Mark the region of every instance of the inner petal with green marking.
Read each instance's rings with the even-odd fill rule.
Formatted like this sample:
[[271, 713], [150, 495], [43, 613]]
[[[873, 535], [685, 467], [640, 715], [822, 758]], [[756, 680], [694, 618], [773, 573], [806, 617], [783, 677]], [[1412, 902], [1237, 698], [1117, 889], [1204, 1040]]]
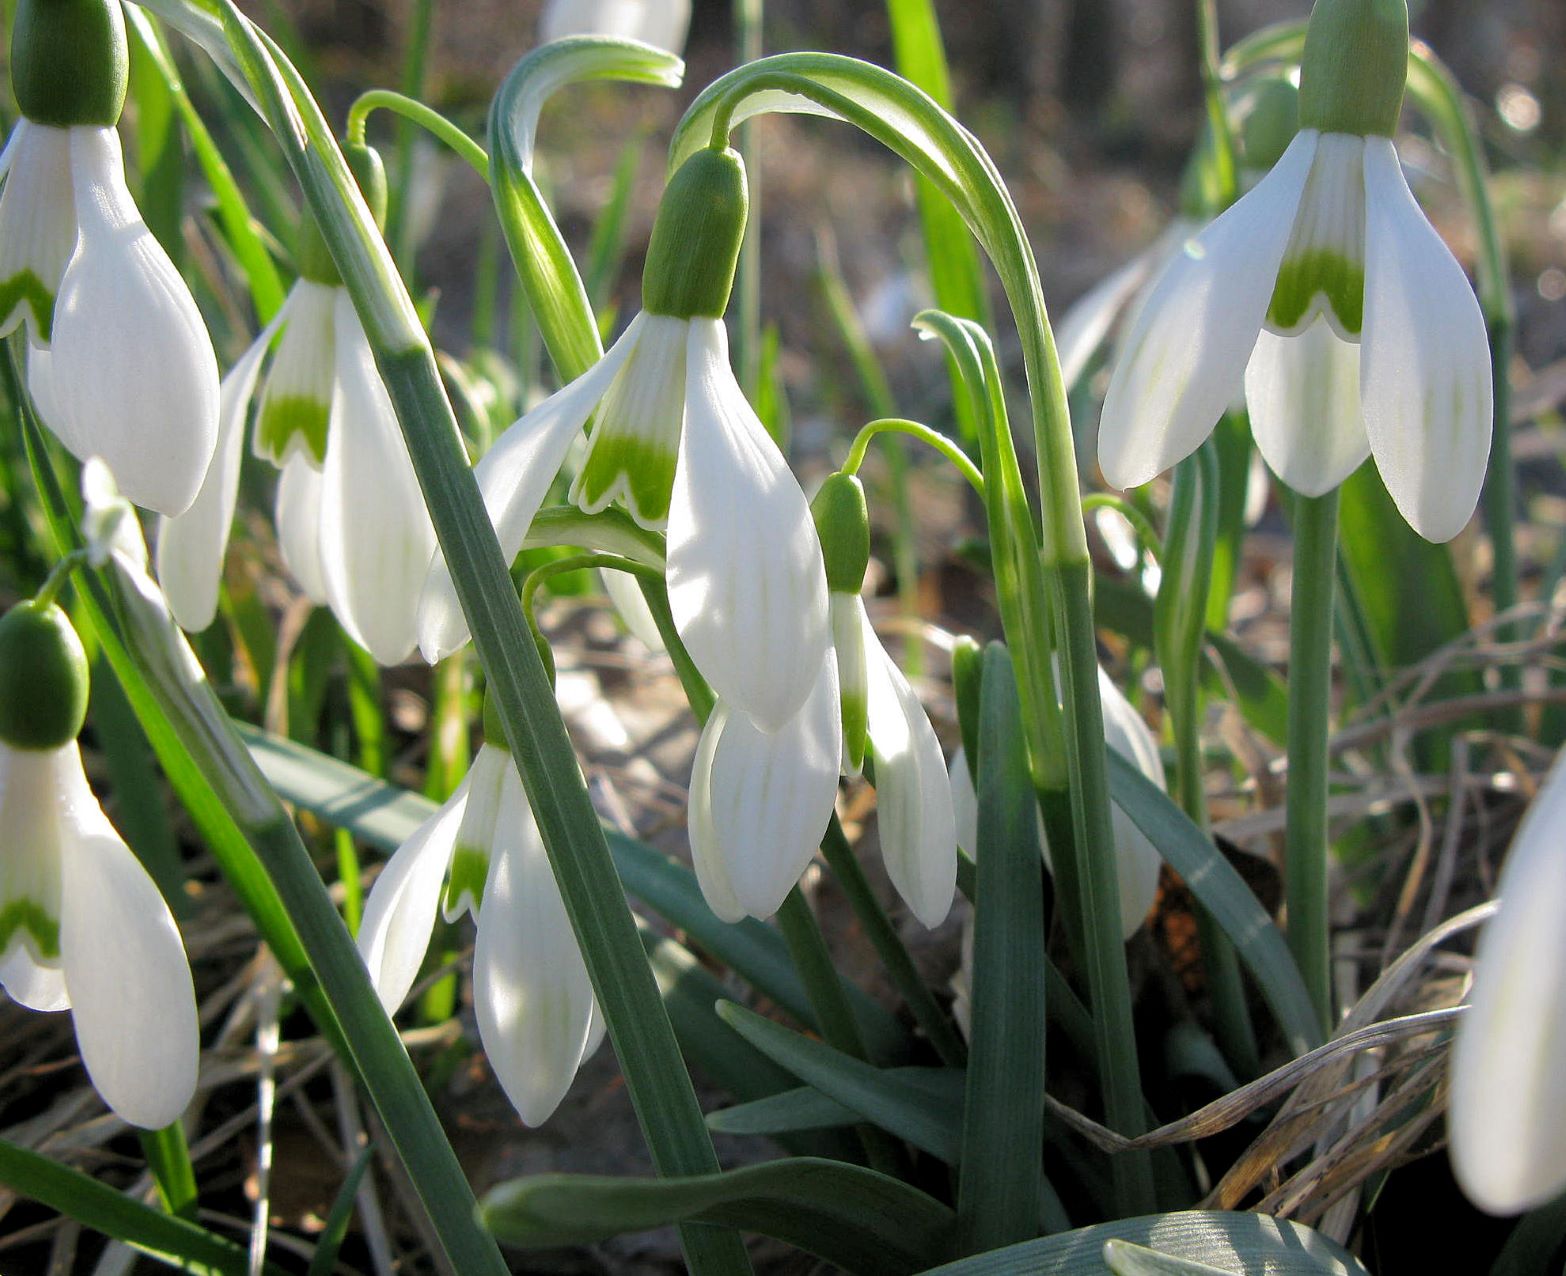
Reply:
[[59, 955], [59, 920], [39, 901], [27, 898], [15, 898], [0, 904], [0, 957], [9, 951], [13, 942], [25, 943], [39, 962], [55, 962]]
[[8, 334], [26, 319], [33, 342], [47, 346], [51, 336], [55, 301], [65, 269], [73, 255], [78, 237], [69, 160], [69, 130], [20, 122], [4, 187], [0, 192], [0, 335]]
[[618, 499], [643, 528], [661, 528], [667, 520], [685, 410], [686, 350], [690, 326], [687, 320], [643, 313], [636, 321], [640, 326], [634, 348], [602, 400], [590, 434], [588, 455], [572, 487], [571, 497], [585, 512], [596, 513]]
[[289, 297], [289, 311], [262, 391], [253, 440], [254, 453], [280, 467], [296, 452], [303, 452], [318, 468], [324, 460], [334, 387], [335, 342], [333, 317], [336, 288], [300, 279]]
[[58, 750], [18, 750], [0, 746], [0, 856], [0, 957], [10, 951], [13, 943], [25, 944], [40, 962], [58, 959], [63, 832], [56, 786], [55, 764]]
[[1364, 289], [1365, 198], [1363, 170], [1364, 139], [1330, 132], [1320, 138], [1268, 310], [1267, 327], [1280, 335], [1299, 335], [1320, 315], [1343, 340], [1358, 341], [1362, 326]]
[[477, 917], [489, 871], [490, 855], [486, 849], [460, 842], [453, 856], [443, 903], [443, 915], [451, 921], [467, 910]]

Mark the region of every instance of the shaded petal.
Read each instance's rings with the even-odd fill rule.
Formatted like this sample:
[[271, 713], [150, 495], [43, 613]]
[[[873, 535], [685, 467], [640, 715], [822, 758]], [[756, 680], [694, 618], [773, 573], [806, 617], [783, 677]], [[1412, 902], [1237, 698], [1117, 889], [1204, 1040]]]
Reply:
[[[613, 346], [591, 369], [544, 401], [504, 431], [474, 470], [506, 562], [515, 558], [567, 454], [634, 345], [640, 315]], [[470, 634], [444, 556], [437, 553], [424, 584], [418, 612], [418, 642], [423, 659], [433, 664], [467, 643]]]
[[600, 570], [599, 576], [616, 611], [629, 632], [651, 651], [658, 652], [665, 650], [665, 644], [635, 575], [618, 570]]
[[1419, 535], [1436, 542], [1449, 540], [1466, 525], [1479, 499], [1488, 460], [1493, 414], [1491, 363], [1483, 315], [1465, 274], [1419, 208], [1407, 186], [1390, 139], [1369, 138], [1365, 150], [1366, 222], [1366, 273], [1361, 375], [1364, 416], [1372, 452], [1387, 488], [1404, 517]]
[[[1112, 805], [1112, 812], [1123, 937], [1129, 939], [1139, 928], [1155, 902], [1163, 857], [1119, 805]], [[1127, 759], [1162, 790], [1167, 788], [1159, 747], [1145, 721], [1101, 667], [1098, 671], [1100, 697], [1103, 710], [1106, 745]]]
[[339, 288], [300, 277], [290, 291], [285, 307], [290, 319], [277, 347], [258, 404], [253, 441], [254, 454], [281, 468], [296, 454], [305, 454], [317, 469], [324, 461], [335, 379], [335, 303]]
[[74, 127], [71, 131], [72, 171], [80, 238], [61, 283], [54, 319], [49, 425], [77, 457], [103, 456], [128, 500], [172, 517], [185, 511], [195, 499], [215, 451], [220, 401], [218, 369], [208, 333], [186, 284], [142, 219], [125, 183], [120, 142], [113, 128]]
[[802, 710], [776, 733], [763, 732], [744, 714], [719, 701], [703, 730], [693, 769], [689, 810], [690, 837], [697, 876], [710, 908], [723, 920], [733, 922], [745, 916], [772, 916], [808, 866], [825, 831], [835, 803], [842, 743], [835, 662], [825, 661]]
[[368, 896], [356, 941], [387, 1014], [395, 1013], [401, 1006], [418, 973], [431, 938], [445, 874], [452, 857], [466, 805], [471, 781], [471, 771], [453, 795], [398, 848], [386, 865]]
[[318, 606], [327, 606], [329, 602], [322, 562], [321, 537], [321, 513], [323, 473], [315, 468], [307, 457], [296, 453], [286, 463], [279, 477], [275, 499], [274, 521], [281, 555], [285, 566], [305, 595]]
[[77, 243], [68, 129], [38, 124], [23, 117], [18, 120], [3, 155], [10, 174], [0, 195], [0, 335], [8, 334], [24, 321], [32, 344], [48, 344], [59, 284]]
[[1451, 1062], [1449, 1129], [1453, 1170], [1467, 1197], [1494, 1214], [1518, 1214], [1548, 1201], [1566, 1188], [1566, 1128], [1558, 1118], [1566, 1103], [1566, 930], [1560, 919], [1566, 904], [1566, 855], [1562, 855], [1561, 832], [1566, 823], [1566, 766], [1560, 758], [1520, 827], [1498, 885], [1500, 909], [1480, 937], [1468, 1010], [1458, 1025]]
[[55, 750], [22, 750], [0, 743], [0, 954], [0, 980], [13, 999], [36, 1009], [59, 1009], [69, 1004], [58, 968], [63, 846], [66, 835], [59, 789], [61, 772], [81, 766], [75, 741]]
[[948, 763], [948, 777], [953, 806], [955, 835], [958, 845], [972, 855], [977, 842], [978, 824], [978, 799], [967, 761], [964, 747], [960, 744]]
[[1371, 452], [1360, 404], [1359, 347], [1339, 339], [1325, 320], [1318, 317], [1302, 335], [1289, 337], [1262, 330], [1245, 374], [1246, 396], [1257, 447], [1276, 475], [1300, 494], [1316, 498], [1339, 486]]
[[18, 943], [13, 945], [0, 960], [0, 985], [14, 1001], [36, 1011], [55, 1012], [67, 1009], [71, 1006], [63, 971], [57, 966], [45, 965], [36, 960], [27, 944]]
[[540, 836], [513, 763], [506, 780], [491, 869], [484, 895], [474, 961], [474, 1002], [481, 1040], [498, 1079], [526, 1125], [536, 1126], [548, 1119], [568, 1090], [594, 1031], [595, 1008], [591, 984]]
[[939, 925], [949, 912], [956, 886], [957, 840], [951, 784], [943, 781], [944, 754], [919, 698], [878, 640], [861, 603], [860, 608], [868, 666], [868, 722], [871, 754], [874, 760], [881, 849], [890, 880], [918, 919], [929, 929]]
[[286, 304], [221, 382], [217, 443], [213, 459], [194, 503], [179, 517], [160, 519], [156, 550], [157, 577], [176, 620], [188, 633], [206, 629], [216, 614], [224, 557], [236, 507], [246, 419], [262, 361], [273, 335], [288, 313]]
[[669, 517], [667, 574], [673, 619], [695, 663], [721, 698], [753, 719], [762, 730], [778, 730], [799, 711], [817, 681], [830, 644], [826, 579], [818, 537], [802, 489], [736, 384], [728, 362], [726, 333], [720, 320], [691, 320], [686, 418]]
[[127, 1122], [156, 1130], [176, 1120], [189, 1104], [196, 1085], [200, 1043], [192, 978], [180, 935], [169, 908], [148, 873], [108, 822], [89, 787], [73, 744], [69, 761], [60, 768], [67, 821], [71, 828], [63, 857], [61, 960], [79, 1048], [92, 1084], [110, 1107]]
[[407, 657], [415, 647], [417, 600], [436, 547], [435, 535], [393, 407], [346, 289], [339, 289], [335, 320], [337, 384], [321, 492], [321, 556], [324, 580], [333, 612], [349, 635], [384, 665], [395, 665]]
[[1186, 456], [1202, 442], [1234, 398], [1264, 320], [1316, 146], [1317, 134], [1302, 130], [1268, 176], [1190, 242], [1168, 264], [1136, 316], [1113, 373], [1101, 419], [1098, 457], [1107, 482], [1121, 489], [1142, 485]]

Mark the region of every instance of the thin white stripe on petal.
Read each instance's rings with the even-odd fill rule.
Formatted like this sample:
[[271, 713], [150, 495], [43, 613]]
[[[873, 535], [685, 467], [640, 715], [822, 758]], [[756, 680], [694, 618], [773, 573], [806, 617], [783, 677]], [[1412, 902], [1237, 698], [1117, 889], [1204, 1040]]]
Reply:
[[1139, 486], [1184, 458], [1204, 440], [1237, 394], [1268, 307], [1316, 145], [1317, 133], [1301, 131], [1269, 176], [1186, 245], [1169, 263], [1136, 316], [1112, 377], [1101, 419], [1098, 456], [1106, 479], [1118, 489]]
[[1371, 449], [1389, 493], [1408, 523], [1426, 540], [1448, 541], [1467, 524], [1481, 493], [1489, 454], [1493, 411], [1491, 363], [1483, 315], [1465, 274], [1412, 198], [1390, 139], [1369, 138], [1365, 150], [1367, 264], [1361, 374], [1363, 408]]
[[1370, 454], [1360, 399], [1360, 347], [1341, 340], [1326, 321], [1318, 317], [1302, 335], [1286, 337], [1262, 330], [1246, 372], [1246, 396], [1256, 445], [1272, 470], [1295, 491], [1314, 498], [1339, 486]]
[[695, 663], [722, 699], [754, 719], [763, 730], [776, 730], [796, 714], [816, 683], [830, 644], [826, 579], [817, 532], [800, 486], [739, 388], [728, 363], [726, 334], [721, 320], [691, 320], [686, 419], [669, 518], [667, 575], [673, 619]]

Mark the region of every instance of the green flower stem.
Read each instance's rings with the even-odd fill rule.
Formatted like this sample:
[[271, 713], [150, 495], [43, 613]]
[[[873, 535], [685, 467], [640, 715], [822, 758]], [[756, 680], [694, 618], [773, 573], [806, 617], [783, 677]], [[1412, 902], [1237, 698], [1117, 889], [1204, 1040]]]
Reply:
[[870, 443], [877, 435], [890, 433], [903, 434], [913, 437], [933, 448], [949, 461], [982, 499], [985, 494], [984, 476], [957, 444], [938, 432], [917, 422], [901, 418], [889, 417], [873, 421], [864, 426], [856, 436], [842, 468], [846, 474], [856, 474], [862, 465]]
[[[386, 240], [405, 278], [413, 279], [417, 246], [413, 241], [407, 211], [413, 184], [414, 130], [405, 122], [397, 133], [391, 173], [390, 189], [395, 192], [388, 211]], [[409, 99], [415, 100], [422, 96], [426, 87], [429, 49], [433, 24], [434, 0], [413, 0], [409, 40], [403, 70], [403, 90]]]
[[423, 128], [466, 162], [487, 182], [489, 177], [489, 158], [483, 147], [458, 126], [441, 114], [423, 103], [393, 90], [375, 89], [361, 94], [349, 109], [345, 133], [349, 143], [365, 144], [368, 117], [377, 109], [389, 110]]
[[1219, 210], [1226, 208], [1238, 197], [1238, 173], [1233, 133], [1223, 100], [1220, 70], [1220, 40], [1216, 0], [1197, 0], [1196, 13], [1205, 103], [1213, 144], [1211, 159], [1214, 192]]
[[1331, 660], [1339, 493], [1335, 490], [1319, 498], [1294, 498], [1294, 550], [1288, 678], [1287, 787], [1286, 791], [1285, 892], [1288, 943], [1328, 1036], [1333, 1022], [1330, 977], [1328, 900], [1328, 745], [1331, 693]]
[[[743, 125], [738, 134], [736, 147], [744, 163], [747, 181], [749, 214], [738, 267], [734, 298], [735, 322], [733, 326], [732, 357], [740, 384], [751, 403], [757, 402], [761, 375], [761, 185], [759, 157], [755, 148], [754, 130]], [[764, 0], [733, 0], [737, 62], [743, 64], [757, 60], [763, 55]]]
[[1151, 555], [1156, 562], [1162, 565], [1164, 557], [1164, 544], [1147, 516], [1134, 504], [1119, 494], [1107, 492], [1093, 492], [1082, 497], [1082, 507], [1085, 514], [1101, 508], [1112, 509], [1131, 524], [1143, 550]]
[[161, 1129], [140, 1131], [140, 1140], [165, 1210], [172, 1215], [194, 1219], [198, 1192], [195, 1174], [183, 1126], [177, 1121]]
[[[429, 343], [319, 108], [294, 70], [228, 1], [223, 6], [226, 34], [296, 175], [358, 310], [400, 425], [497, 708], [657, 1170], [666, 1176], [713, 1173], [719, 1165], [605, 840], [462, 445]], [[453, 1254], [453, 1264], [461, 1272], [505, 1269], [491, 1246], [472, 1241], [471, 1195], [430, 1112], [432, 1128], [420, 1131], [424, 1148], [439, 1147], [468, 1206], [459, 1218], [431, 1217], [464, 1245], [469, 1261]], [[691, 1225], [680, 1230], [688, 1264], [696, 1272], [745, 1270], [749, 1263], [736, 1235], [730, 1230]], [[390, 1130], [399, 1129], [380, 1094], [371, 1089]], [[381, 1024], [391, 1030], [372, 995], [367, 998]], [[334, 912], [331, 919], [343, 943], [351, 943]], [[361, 1024], [344, 1020], [350, 1042]], [[421, 1192], [429, 1185], [415, 1172], [411, 1176]]]
[[54, 565], [42, 584], [33, 596], [32, 602], [39, 608], [45, 608], [54, 603], [69, 577], [76, 568], [86, 565], [88, 561], [88, 553], [84, 550], [76, 550], [63, 555]]

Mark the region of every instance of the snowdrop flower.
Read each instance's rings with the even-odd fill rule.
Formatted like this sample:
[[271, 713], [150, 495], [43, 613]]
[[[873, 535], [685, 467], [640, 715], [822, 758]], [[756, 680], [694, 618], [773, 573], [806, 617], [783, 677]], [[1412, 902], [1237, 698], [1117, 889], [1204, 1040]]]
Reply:
[[218, 370], [207, 329], [182, 278], [142, 218], [126, 184], [117, 124], [124, 103], [128, 71], [124, 21], [119, 5], [103, 0], [23, 0], [13, 25], [12, 78], [22, 115], [0, 159], [0, 336], [24, 324], [29, 340], [28, 382], [42, 419], [76, 457], [103, 456], [135, 504], [176, 515], [192, 504], [213, 455], [218, 415]]
[[[571, 489], [571, 498], [589, 514], [619, 500], [642, 527], [667, 528], [667, 577], [674, 624], [700, 671], [729, 709], [741, 711], [763, 732], [778, 732], [798, 715], [819, 682], [829, 643], [826, 584], [817, 536], [800, 486], [738, 387], [730, 367], [723, 321], [745, 222], [745, 172], [734, 151], [705, 150], [688, 160], [670, 181], [655, 224], [643, 286], [644, 309], [598, 363], [509, 428], [475, 467], [505, 557], [514, 558], [568, 450], [591, 417], [588, 451]], [[467, 641], [467, 629], [445, 561], [437, 557], [420, 606], [419, 646], [432, 663]]]
[[[1111, 806], [1123, 938], [1129, 940], [1141, 926], [1155, 902], [1162, 861], [1156, 849], [1119, 805]], [[1166, 789], [1166, 779], [1157, 743], [1144, 720], [1101, 667], [1098, 686], [1103, 707], [1106, 745], [1134, 764], [1152, 782]], [[978, 804], [972, 769], [963, 747], [951, 756], [949, 781], [956, 818], [957, 842], [972, 854], [976, 853], [978, 829]], [[1041, 820], [1038, 832], [1046, 867], [1050, 867], [1050, 851]]]
[[1566, 1190], [1566, 1131], [1559, 1120], [1566, 1093], [1566, 869], [1566, 755], [1560, 755], [1518, 831], [1498, 885], [1499, 910], [1480, 937], [1467, 1013], [1458, 1025], [1451, 1063], [1451, 1091], [1448, 1123], [1453, 1170], [1465, 1194], [1479, 1207], [1495, 1215], [1517, 1215], [1545, 1203]]
[[690, 0], [548, 0], [540, 21], [540, 41], [547, 42], [570, 36], [595, 35], [638, 40], [678, 55], [684, 51], [690, 20]]
[[196, 1087], [199, 1043], [193, 986], [184, 948], [171, 912], [151, 878], [106, 817], [86, 779], [77, 740], [88, 700], [88, 666], [80, 643], [63, 612], [49, 601], [20, 603], [0, 621], [0, 985], [19, 1003], [40, 1011], [71, 1010], [80, 1054], [93, 1084], [110, 1108], [129, 1123], [153, 1130], [170, 1124], [186, 1109]]
[[[415, 645], [415, 603], [435, 549], [435, 536], [392, 405], [351, 299], [312, 223], [302, 229], [301, 275], [274, 319], [223, 379], [218, 453], [194, 506], [179, 518], [163, 520], [158, 539], [158, 574], [181, 626], [192, 632], [205, 628], [215, 616], [224, 552], [234, 517], [246, 424], [254, 410], [252, 450], [281, 469], [276, 495], [275, 521], [284, 562], [309, 598], [330, 607], [345, 631], [385, 666], [406, 660]], [[366, 181], [373, 207], [378, 184]], [[270, 350], [272, 359], [264, 377], [261, 368]]]
[[357, 942], [387, 1014], [395, 1013], [408, 996], [430, 941], [438, 906], [448, 922], [470, 912], [477, 925], [473, 996], [481, 1041], [502, 1087], [525, 1123], [536, 1127], [550, 1116], [568, 1089], [581, 1062], [596, 1050], [605, 1034], [586, 969], [513, 759], [502, 745], [485, 742], [456, 793], [393, 854], [367, 899]]
[[1444, 542], [1463, 528], [1477, 503], [1487, 461], [1492, 417], [1491, 367], [1484, 322], [1466, 277], [1412, 198], [1392, 143], [1407, 73], [1407, 16], [1405, 0], [1317, 0], [1307, 37], [1300, 90], [1301, 129], [1269, 176], [1195, 238], [1162, 274], [1136, 320], [1110, 384], [1101, 422], [1099, 459], [1107, 481], [1124, 489], [1142, 484], [1196, 450], [1244, 382], [1258, 448], [1278, 477], [1308, 497], [1329, 492], [1371, 454], [1402, 515], [1425, 538]]

